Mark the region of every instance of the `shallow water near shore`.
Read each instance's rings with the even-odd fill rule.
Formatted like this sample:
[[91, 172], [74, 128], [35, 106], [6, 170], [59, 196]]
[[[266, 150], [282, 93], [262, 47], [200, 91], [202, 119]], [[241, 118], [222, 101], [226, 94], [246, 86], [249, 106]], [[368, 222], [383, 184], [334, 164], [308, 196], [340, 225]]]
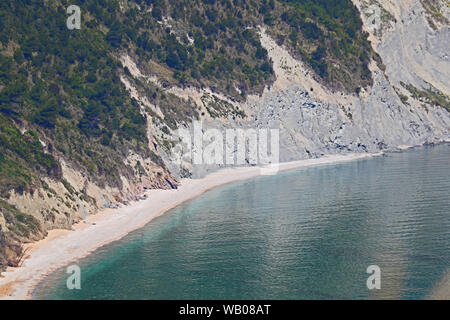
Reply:
[[[441, 144], [352, 162], [307, 168], [225, 185], [209, 191], [197, 198], [190, 200], [152, 221], [143, 228], [97, 250], [92, 254], [77, 262], [81, 269], [81, 290], [68, 290], [66, 284], [66, 267], [53, 273], [39, 284], [32, 297], [39, 299], [356, 299], [375, 299], [382, 298], [419, 299], [428, 297], [446, 274], [450, 265], [450, 144]], [[378, 265], [381, 270], [381, 290], [368, 290], [366, 269], [369, 265]]]

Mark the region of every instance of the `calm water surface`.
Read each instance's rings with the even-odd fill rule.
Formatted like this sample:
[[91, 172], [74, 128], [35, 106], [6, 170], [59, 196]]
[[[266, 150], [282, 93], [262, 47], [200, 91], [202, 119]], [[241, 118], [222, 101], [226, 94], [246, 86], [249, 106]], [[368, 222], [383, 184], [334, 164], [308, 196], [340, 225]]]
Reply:
[[[81, 290], [68, 290], [66, 286], [67, 273], [61, 269], [45, 279], [37, 288], [34, 298], [44, 299], [316, 299], [387, 298], [418, 299], [427, 297], [450, 268], [450, 145], [442, 144], [348, 163], [308, 168], [250, 180], [219, 187], [174, 209], [121, 240], [105, 246], [78, 262], [82, 272]], [[376, 264], [381, 268], [381, 290], [367, 290], [367, 266]]]

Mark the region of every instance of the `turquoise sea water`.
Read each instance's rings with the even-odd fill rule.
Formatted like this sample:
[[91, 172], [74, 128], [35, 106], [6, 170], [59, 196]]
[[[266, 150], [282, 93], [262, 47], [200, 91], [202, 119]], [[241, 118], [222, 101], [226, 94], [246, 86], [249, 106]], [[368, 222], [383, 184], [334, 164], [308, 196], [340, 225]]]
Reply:
[[[64, 268], [47, 277], [37, 288], [33, 297], [40, 299], [317, 299], [390, 298], [413, 299], [425, 298], [450, 269], [450, 145], [442, 144], [353, 162], [308, 168], [226, 185], [215, 189], [174, 209], [120, 240], [105, 246], [77, 263], [81, 268], [81, 290], [68, 290], [66, 286], [67, 275]], [[381, 290], [368, 290], [366, 269], [369, 265], [378, 265], [381, 270]]]

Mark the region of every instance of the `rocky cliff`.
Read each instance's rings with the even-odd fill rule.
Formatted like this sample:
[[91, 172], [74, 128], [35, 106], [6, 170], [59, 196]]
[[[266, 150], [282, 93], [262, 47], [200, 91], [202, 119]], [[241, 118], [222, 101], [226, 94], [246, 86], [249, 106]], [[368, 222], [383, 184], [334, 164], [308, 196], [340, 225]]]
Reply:
[[[84, 47], [104, 72], [96, 71], [88, 64], [83, 70], [75, 70], [87, 60], [72, 52], [64, 59], [73, 60], [66, 79], [63, 67], [51, 64], [58, 58], [41, 55], [43, 49], [36, 49], [39, 35], [33, 40], [2, 39], [2, 69], [10, 73], [0, 85], [1, 146], [0, 267], [17, 264], [23, 252], [21, 243], [42, 239], [49, 229], [66, 228], [103, 208], [120, 206], [141, 198], [148, 188], [176, 188], [180, 177], [199, 177], [221, 166], [195, 166], [189, 163], [177, 164], [171, 160], [177, 142], [176, 129], [182, 127], [192, 130], [192, 120], [201, 120], [206, 127], [222, 130], [229, 128], [280, 129], [280, 161], [288, 161], [346, 152], [375, 152], [450, 140], [450, 118], [449, 9], [447, 1], [428, 0], [378, 1], [370, 0], [343, 1], [341, 14], [359, 13], [360, 17], [347, 23], [326, 10], [327, 1], [307, 1], [311, 9], [296, 1], [233, 1], [213, 1], [200, 5], [198, 11], [178, 10], [175, 1], [120, 1], [106, 13], [93, 2], [89, 7], [88, 24], [99, 38], [98, 47]], [[151, 36], [141, 24], [127, 29], [125, 21], [147, 21]], [[38, 90], [51, 90], [58, 98], [54, 103], [65, 108], [54, 107], [52, 100]], [[8, 89], [8, 84], [30, 81], [30, 88]], [[67, 82], [53, 82], [44, 76], [46, 72]], [[30, 112], [22, 114], [17, 107], [29, 105]], [[17, 64], [17, 71], [10, 72], [12, 60]], [[20, 151], [25, 149], [35, 157], [29, 158]], [[204, 17], [210, 21], [204, 24], [198, 17]], [[42, 66], [39, 73], [33, 64]], [[56, 8], [65, 3], [56, 1]], [[99, 17], [111, 21], [103, 23]], [[116, 26], [114, 19], [123, 23]]]
[[[443, 1], [434, 3], [434, 14], [440, 11], [443, 17], [435, 22], [421, 1], [412, 1], [355, 1], [374, 49], [381, 57], [383, 64], [382, 70], [373, 60], [369, 66], [373, 79], [373, 85], [354, 94], [331, 90], [321, 83], [304, 63], [292, 57], [287, 48], [277, 44], [263, 28], [259, 29], [260, 40], [272, 60], [277, 80], [259, 96], [249, 96], [246, 102], [241, 105], [247, 116], [245, 119], [235, 119], [232, 123], [206, 118], [205, 127], [222, 128], [233, 126], [244, 128], [280, 128], [280, 161], [288, 161], [345, 152], [373, 152], [397, 150], [405, 147], [449, 141], [450, 135], [450, 104], [448, 86], [450, 82], [449, 43], [448, 5]], [[187, 165], [196, 177], [205, 175], [205, 168]], [[373, 14], [380, 12], [378, 25], [374, 26]], [[218, 166], [210, 166], [208, 170], [215, 170]], [[172, 170], [178, 170], [175, 165]]]

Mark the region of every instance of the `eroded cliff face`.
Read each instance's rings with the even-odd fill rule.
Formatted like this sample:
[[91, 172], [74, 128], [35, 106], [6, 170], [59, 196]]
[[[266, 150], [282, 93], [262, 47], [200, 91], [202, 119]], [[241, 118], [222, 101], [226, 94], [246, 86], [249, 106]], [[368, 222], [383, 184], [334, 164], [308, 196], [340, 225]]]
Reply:
[[[5, 200], [0, 199], [0, 272], [8, 266], [15, 267], [20, 265], [27, 254], [24, 244], [40, 240], [46, 236], [49, 230], [58, 229], [71, 229], [73, 224], [78, 222], [90, 215], [96, 214], [100, 210], [128, 205], [132, 201], [138, 201], [146, 198], [145, 191], [149, 189], [169, 189], [177, 187], [178, 181], [171, 174], [164, 165], [159, 164], [153, 158], [145, 158], [138, 154], [130, 152], [125, 161], [126, 165], [133, 169], [134, 176], [121, 176], [121, 186], [100, 186], [88, 175], [63, 159], [59, 159], [62, 173], [62, 181], [57, 181], [47, 177], [42, 177], [42, 188], [28, 192], [17, 193], [13, 189]], [[149, 127], [149, 138], [151, 138], [151, 132]]]
[[[386, 73], [392, 85], [399, 86], [401, 81], [419, 87], [424, 87], [430, 84], [447, 95], [449, 95], [449, 41], [449, 25], [450, 9], [447, 1], [439, 0], [406, 0], [392, 1], [354, 0], [355, 5], [363, 12], [361, 16], [366, 28], [370, 33], [373, 46], [381, 56], [386, 67]], [[382, 17], [379, 22], [376, 29], [371, 23], [375, 21], [373, 12], [369, 8], [379, 8]]]
[[[247, 103], [258, 126], [279, 126], [281, 137], [281, 160], [285, 161], [300, 158], [339, 152], [374, 152], [382, 150], [391, 150], [401, 146], [412, 146], [441, 141], [449, 139], [450, 117], [444, 105], [438, 106], [423, 97], [416, 97], [406, 88], [424, 88], [447, 94], [450, 78], [448, 56], [444, 53], [449, 51], [449, 33], [448, 25], [441, 25], [436, 31], [429, 26], [423, 9], [418, 1], [407, 6], [399, 2], [392, 14], [397, 22], [388, 19], [380, 25], [384, 32], [380, 34], [378, 30], [367, 28], [374, 40], [372, 44], [383, 60], [386, 70], [381, 70], [375, 63], [371, 63], [370, 67], [375, 84], [368, 90], [362, 90], [354, 96], [328, 90], [315, 81], [303, 67], [266, 35], [262, 34], [262, 42], [274, 62], [277, 78], [274, 87], [260, 98]], [[370, 22], [363, 14], [363, 21]]]
[[[259, 28], [260, 41], [272, 61], [277, 80], [259, 96], [249, 96], [245, 102], [239, 102], [213, 89], [167, 86], [154, 75], [149, 74], [126, 54], [121, 54], [118, 58], [125, 70], [120, 79], [132, 98], [136, 100], [147, 123], [147, 134], [151, 156], [143, 156], [135, 152], [129, 154], [124, 163], [134, 172], [132, 176], [121, 176], [121, 186], [99, 186], [88, 175], [71, 164], [70, 159], [59, 159], [63, 178], [61, 182], [44, 177], [41, 189], [19, 194], [12, 191], [7, 200], [9, 204], [33, 217], [40, 227], [31, 234], [15, 230], [15, 236], [4, 237], [17, 222], [6, 217], [6, 212], [0, 212], [0, 246], [6, 248], [0, 265], [12, 264], [21, 253], [20, 243], [37, 240], [45, 236], [48, 230], [59, 228], [71, 229], [72, 224], [104, 208], [115, 208], [144, 197], [145, 190], [153, 188], [176, 188], [180, 177], [201, 177], [221, 166], [196, 166], [186, 162], [181, 165], [173, 162], [173, 149], [179, 141], [173, 128], [166, 127], [171, 110], [148, 99], [144, 92], [149, 87], [164, 93], [172, 103], [182, 103], [196, 111], [205, 128], [224, 130], [229, 128], [280, 129], [280, 162], [318, 157], [328, 154], [351, 152], [375, 152], [450, 140], [449, 85], [450, 81], [448, 6], [445, 1], [395, 1], [353, 0], [359, 10], [373, 47], [380, 56], [386, 69], [372, 60], [370, 67], [374, 84], [368, 89], [361, 89], [352, 94], [329, 90], [306, 65], [292, 56], [286, 47], [278, 45], [264, 27]], [[198, 118], [186, 113], [182, 128], [193, 129], [190, 120]], [[440, 16], [430, 9], [430, 3], [439, 10]], [[373, 16], [376, 11], [380, 13], [379, 18]]]
[[[259, 31], [261, 42], [272, 60], [277, 79], [273, 85], [265, 90], [262, 96], [250, 96], [242, 107], [246, 115], [245, 119], [203, 119], [204, 127], [222, 130], [233, 127], [263, 129], [278, 128], [280, 133], [280, 161], [288, 161], [346, 152], [377, 152], [450, 140], [450, 120], [448, 90], [450, 79], [450, 66], [448, 52], [450, 52], [449, 25], [441, 18], [431, 26], [429, 14], [420, 1], [355, 1], [355, 5], [361, 10], [361, 16], [374, 49], [381, 56], [384, 66], [383, 71], [373, 60], [370, 66], [374, 83], [368, 90], [362, 89], [353, 95], [332, 91], [317, 81], [313, 73], [300, 61], [293, 58], [285, 47], [279, 46], [262, 27]], [[186, 162], [185, 167], [194, 177], [201, 176], [211, 170], [216, 170], [219, 166], [193, 166]], [[438, 4], [443, 16], [448, 16], [448, 6], [442, 0]], [[185, 171], [174, 165], [167, 161], [172, 171], [179, 174]], [[373, 15], [378, 12], [379, 16], [375, 29]], [[433, 93], [442, 98], [438, 104], [434, 99]]]

